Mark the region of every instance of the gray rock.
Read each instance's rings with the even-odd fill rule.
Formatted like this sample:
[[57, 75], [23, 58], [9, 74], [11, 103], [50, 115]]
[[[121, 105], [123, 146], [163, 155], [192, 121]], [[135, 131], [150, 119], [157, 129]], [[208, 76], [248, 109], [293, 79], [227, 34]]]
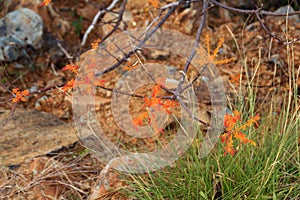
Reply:
[[43, 25], [42, 19], [37, 13], [32, 10], [25, 8], [20, 9], [7, 14], [4, 18], [0, 19], [0, 61], [13, 61], [19, 58], [27, 55], [25, 47], [29, 46], [33, 48], [33, 49], [37, 49], [41, 47], [42, 43]]
[[[285, 6], [283, 6], [274, 11], [274, 13], [279, 14], [285, 14], [295, 12], [295, 11], [291, 6], [287, 5]], [[294, 20], [296, 21], [294, 22], [299, 22], [299, 19], [300, 21], [299, 15], [291, 15], [293, 16], [289, 16], [288, 18]], [[284, 17], [280, 17], [284, 19], [286, 18]]]

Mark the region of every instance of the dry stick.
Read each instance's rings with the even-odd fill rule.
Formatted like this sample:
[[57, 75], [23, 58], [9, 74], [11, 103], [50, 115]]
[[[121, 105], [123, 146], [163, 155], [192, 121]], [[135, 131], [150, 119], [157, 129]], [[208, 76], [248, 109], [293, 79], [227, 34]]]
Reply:
[[[8, 105], [6, 104], [11, 103], [12, 99], [8, 99], [5, 97], [1, 97], [1, 99], [7, 99], [5, 101], [1, 102], [0, 101], [0, 106], [1, 104], [4, 105]], [[12, 96], [14, 97], [16, 95], [14, 94], [9, 90], [8, 89], [4, 84], [0, 83], [0, 86], [6, 90], [7, 90], [7, 93], [8, 91], [11, 95]]]
[[[136, 41], [140, 41], [140, 38], [145, 34], [146, 34], [147, 31], [152, 27], [154, 23], [158, 21], [158, 20], [162, 15], [163, 11], [161, 11], [152, 21], [139, 36], [140, 37], [137, 37], [133, 35], [129, 32], [128, 33], [130, 36], [131, 37], [135, 39]], [[129, 47], [129, 45], [128, 45], [123, 48], [125, 48]]]
[[[139, 98], [145, 98], [146, 96], [136, 94], [132, 94], [130, 93], [124, 92], [110, 88], [105, 87], [101, 86], [97, 86], [97, 88], [99, 88], [112, 92], [120, 94], [129, 96]], [[170, 95], [172, 96], [156, 96], [156, 98], [167, 99], [173, 100], [175, 99], [174, 95]]]
[[[2, 121], [0, 121], [0, 131], [4, 126], [4, 125], [8, 123], [10, 121], [14, 114], [17, 107], [17, 103], [14, 103], [12, 107], [12, 109], [7, 119], [6, 119]], [[0, 82], [0, 86], [12, 95], [14, 95], [4, 84]], [[7, 103], [9, 103], [8, 99], [6, 102]]]
[[1, 122], [0, 123], [0, 131], [4, 126], [4, 125], [8, 123], [11, 119], [13, 116], [15, 112], [17, 107], [17, 103], [15, 103], [12, 107], [12, 109], [7, 119], [6, 119]]
[[[125, 61], [141, 47], [154, 33], [168, 18], [171, 14], [176, 8], [176, 6], [173, 6], [175, 7], [169, 10], [169, 11], [163, 18], [155, 27], [146, 37], [146, 38], [139, 43], [133, 50], [126, 54], [124, 56], [121, 60], [117, 59], [118, 63], [117, 63], [111, 67], [112, 69], [95, 74], [95, 76], [99, 76], [113, 70], [118, 67], [121, 63]], [[117, 93], [127, 95], [133, 97], [141, 98], [145, 98], [145, 96], [133, 94], [128, 93], [114, 90], [114, 92]], [[145, 33], [151, 27], [154, 22], [158, 20], [162, 13], [163, 12], [161, 12], [158, 17], [156, 17], [150, 25], [146, 28]], [[161, 96], [163, 97], [158, 96], [158, 98], [166, 99], [170, 99], [174, 100], [175, 98], [175, 96], [173, 95], [171, 96]], [[112, 91], [113, 91], [113, 89], [108, 88], [101, 86], [97, 86], [105, 90]], [[109, 35], [105, 36], [101, 42], [102, 42], [108, 38], [108, 36], [112, 34], [113, 32], [113, 30]], [[120, 15], [121, 15], [123, 11], [120, 11]], [[125, 9], [125, 4], [123, 4], [124, 6]]]
[[160, 7], [159, 9], [162, 10], [164, 10], [172, 7], [177, 6], [181, 4], [194, 3], [198, 3], [203, 1], [201, 0], [187, 0], [189, 1], [178, 2], [180, 1], [170, 3]]
[[[157, 82], [153, 76], [151, 74], [146, 68], [140, 59], [136, 52], [134, 52], [135, 55], [138, 61], [141, 65], [143, 69], [148, 76], [152, 81], [153, 82], [156, 84], [157, 84]], [[174, 92], [171, 90], [167, 88], [160, 85], [160, 88], [169, 93], [173, 94], [175, 94], [171, 96], [171, 99], [176, 99], [176, 97], [175, 92]], [[130, 41], [130, 45], [132, 46], [133, 49], [133, 45]], [[154, 97], [157, 98], [159, 98], [159, 96]], [[170, 99], [169, 97], [168, 99]]]
[[108, 34], [103, 37], [100, 44], [112, 35], [118, 28], [123, 18], [123, 16], [127, 2], [127, 0], [124, 0], [121, 6], [121, 8], [118, 15], [118, 19], [115, 26], [114, 27]]
[[[95, 74], [95, 76], [99, 76], [103, 74], [107, 73], [113, 70], [118, 67], [121, 63], [125, 61], [139, 49], [155, 32], [168, 18], [174, 11], [175, 11], [176, 7], [175, 5], [173, 8], [168, 11], [168, 12], [163, 18], [148, 35], [134, 48], [133, 49], [133, 50], [126, 54], [124, 56], [122, 59], [117, 59], [118, 62], [116, 64], [109, 68], [101, 72]], [[145, 98], [146, 97], [142, 95], [132, 94], [128, 93], [119, 91], [101, 86], [97, 86], [98, 88], [102, 88], [102, 89], [120, 94], [127, 95], [133, 97], [141, 98]], [[173, 100], [177, 98], [173, 95], [171, 96], [157, 96], [157, 98], [168, 99], [169, 99]], [[153, 21], [146, 29], [146, 31], [149, 30], [149, 29], [153, 23]], [[154, 21], [157, 21], [158, 18], [155, 18]], [[102, 43], [106, 38], [101, 41]], [[159, 16], [160, 16], [162, 12], [161, 12]], [[167, 91], [171, 93], [173, 92]], [[118, 45], [117, 48], [119, 48]]]
[[[1, 73], [0, 77], [1, 79], [5, 77], [10, 77], [9, 76], [9, 74], [6, 67], [5, 68], [1, 62], [1, 64], [3, 69], [3, 73]], [[7, 86], [9, 88], [14, 84], [7, 78], [6, 79], [7, 83], [8, 81], [9, 86]], [[13, 93], [11, 92], [10, 92], [11, 94]], [[4, 86], [6, 87], [5, 85]]]
[[[111, 56], [117, 61], [119, 61], [119, 57], [118, 59], [114, 54], [113, 56], [113, 52], [112, 54], [109, 50], [108, 51], [105, 47], [104, 50], [106, 52]], [[116, 44], [115, 46], [119, 49], [119, 48]], [[125, 55], [122, 50], [120, 51]]]
[[[180, 104], [188, 114], [191, 118], [208, 127], [208, 128], [212, 128], [214, 127], [210, 127], [209, 123], [207, 123], [200, 119], [191, 112], [184, 102], [180, 99], [178, 99], [178, 101]], [[224, 131], [222, 130], [221, 130], [219, 131]]]
[[[215, 4], [215, 5], [228, 10], [242, 13], [247, 14], [252, 14], [254, 13], [259, 21], [265, 32], [273, 38], [277, 39], [279, 41], [283, 42], [283, 40], [277, 36], [271, 33], [269, 29], [266, 27], [261, 18], [259, 15], [265, 15], [277, 17], [287, 16], [298, 15], [300, 14], [300, 11], [297, 11], [289, 13], [283, 14], [279, 14], [272, 12], [267, 11], [259, 9], [253, 10], [246, 10], [234, 8], [223, 4], [214, 0], [211, 0], [212, 3]], [[284, 83], [288, 81], [283, 81], [276, 84], [268, 85], [267, 86], [261, 85], [251, 85], [251, 86], [260, 88], [277, 86], [278, 85], [282, 85], [280, 84]], [[249, 86], [247, 85], [241, 84], [244, 86]]]
[[206, 0], [203, 0], [202, 13], [202, 14], [199, 26], [197, 32], [196, 39], [196, 43], [189, 58], [188, 59], [184, 67], [184, 71], [183, 72], [182, 77], [178, 85], [176, 92], [176, 97], [181, 106], [183, 107], [185, 111], [189, 114], [191, 118], [209, 127], [209, 124], [203, 121], [196, 116], [189, 110], [185, 104], [181, 99], [180, 94], [183, 90], [182, 89], [182, 85], [185, 78], [185, 74], [186, 74], [190, 65], [190, 63], [195, 55], [197, 51], [196, 52], [196, 47], [198, 46], [200, 41], [200, 37], [204, 27], [206, 16], [206, 11], [208, 7], [208, 4]]
[[210, 126], [210, 124], [200, 119], [192, 113], [186, 105], [182, 100], [177, 98], [179, 103], [180, 103], [180, 104], [188, 114], [191, 118], [206, 126], [208, 127], [206, 128], [210, 128], [221, 132], [224, 132], [224, 129], [221, 129], [217, 127]]
[[297, 11], [284, 14], [279, 14], [272, 12], [263, 10], [259, 8], [257, 9], [248, 10], [244, 9], [240, 9], [228, 6], [216, 1], [217, 0], [211, 0], [211, 2], [215, 5], [224, 9], [228, 10], [245, 14], [255, 14], [261, 25], [267, 34], [273, 38], [281, 42], [284, 40], [275, 35], [271, 33], [271, 31], [267, 29], [260, 16], [258, 15], [264, 15], [278, 17], [286, 16], [299, 15], [300, 13], [300, 11]]
[[4, 85], [4, 84], [0, 82], [0, 87], [1, 87], [12, 95], [14, 94]]
[[183, 88], [181, 90], [179, 93], [182, 93], [183, 92], [194, 84], [199, 78], [207, 67], [207, 65], [205, 65], [202, 69], [192, 81], [193, 82], [191, 82]]
[[251, 9], [253, 10], [240, 9], [228, 6], [216, 1], [217, 0], [211, 0], [211, 4], [212, 3], [217, 6], [225, 9], [228, 10], [241, 13], [247, 14], [251, 14], [258, 13], [258, 14], [271, 16], [278, 17], [286, 16], [299, 15], [300, 13], [300, 11], [297, 11], [285, 14], [278, 14], [270, 11], [266, 11], [261, 9]]
[[132, 94], [125, 92], [120, 91], [112, 89], [113, 88], [108, 88], [101, 86], [97, 86], [97, 88], [99, 88], [112, 92], [125, 95], [133, 97], [141, 98], [145, 98], [145, 96], [136, 94]]
[[177, 1], [178, 2], [173, 2], [159, 8], [161, 10], [165, 10], [172, 7], [176, 7], [179, 6], [179, 2]]
[[[127, 60], [130, 56], [134, 54], [136, 50], [137, 50], [155, 33], [158, 29], [169, 17], [175, 10], [179, 4], [178, 5], [174, 5], [163, 18], [155, 27], [154, 29], [150, 31], [147, 35], [133, 50], [129, 52], [121, 59], [115, 64], [112, 66], [106, 69], [101, 72], [96, 73], [95, 76], [100, 76], [113, 70], [118, 67], [121, 63]], [[207, 10], [208, 6], [208, 5], [205, 0], [205, 5], [203, 6], [202, 13], [203, 13], [197, 33], [196, 40], [199, 44], [200, 38], [200, 36], [204, 27], [204, 26], [206, 15], [205, 11]], [[175, 95], [175, 96], [183, 107], [188, 113], [192, 118], [207, 126], [209, 125], [205, 122], [199, 119], [190, 112], [186, 106], [182, 101], [179, 95], [180, 94]], [[197, 51], [193, 50], [194, 51], [187, 62], [185, 68], [186, 72], [190, 63], [192, 59], [196, 52]], [[127, 94], [125, 95], [135, 96], [135, 94]], [[172, 98], [170, 99], [174, 99], [174, 95], [170, 97]], [[98, 87], [100, 87], [104, 89], [104, 87], [100, 86]], [[178, 1], [181, 2], [183, 1]]]
[[97, 14], [95, 15], [91, 25], [89, 26], [84, 35], [83, 38], [81, 45], [82, 46], [84, 46], [86, 43], [87, 38], [90, 33], [94, 28], [100, 16], [106, 12], [112, 10], [116, 4], [119, 0], [113, 0], [113, 1], [107, 8], [99, 10]]
[[257, 18], [259, 21], [265, 32], [270, 36], [272, 37], [270, 38], [274, 38], [281, 42], [283, 42], [283, 40], [274, 34], [271, 33], [270, 29], [266, 27], [264, 23], [258, 13], [255, 13]]
[[[148, 76], [152, 81], [152, 83], [153, 81], [156, 85], [157, 83], [155, 79], [148, 70], [147, 70], [142, 62], [138, 56], [136, 52], [134, 52], [134, 54], [138, 61], [141, 65], [143, 69]], [[133, 44], [129, 41], [129, 42], [131, 46], [133, 50], [134, 48]]]
[[[208, 7], [208, 4], [206, 0], [203, 0], [202, 13], [202, 14], [199, 26], [197, 32], [196, 39], [196, 43], [189, 58], [188, 59], [184, 67], [184, 70], [180, 81], [179, 82], [176, 93], [179, 97], [179, 94], [183, 92], [182, 87], [183, 82], [185, 77], [185, 75], [187, 72], [191, 62], [197, 51], [196, 52], [196, 48], [199, 44], [202, 31], [203, 31], [206, 17], [206, 11]], [[187, 89], [186, 87], [185, 89]]]
[[[102, 86], [98, 86], [96, 87], [101, 88], [105, 90], [129, 96], [139, 98], [145, 98], [145, 96], [141, 95], [132, 94], [115, 90], [110, 88], [107, 88]], [[162, 13], [161, 11], [160, 13], [147, 27], [145, 31], [140, 35], [142, 35], [149, 30], [154, 23], [159, 19]], [[167, 99], [171, 99], [172, 100], [176, 99], [174, 95], [172, 96], [157, 96], [157, 98]], [[102, 39], [101, 42], [102, 43], [115, 31], [116, 31], [117, 28], [113, 30]], [[124, 56], [126, 56], [126, 54], [119, 46], [114, 43], [114, 44], [119, 51], [123, 53]], [[119, 14], [121, 16], [122, 16], [125, 8], [126, 4], [124, 3], [121, 10]], [[108, 51], [109, 50], [104, 49], [109, 54], [117, 60], [115, 61], [121, 61]], [[165, 88], [161, 88], [171, 93], [173, 93], [169, 90]], [[123, 17], [119, 17], [119, 21], [121, 22], [122, 18]], [[137, 40], [140, 38], [135, 38], [135, 36], [131, 36]], [[151, 75], [151, 79], [155, 82], [155, 81]], [[141, 62], [139, 58], [140, 64]], [[134, 53], [136, 54], [135, 50]], [[118, 22], [117, 25], [119, 24]], [[150, 75], [149, 73], [148, 75]], [[132, 47], [132, 44], [131, 45]], [[134, 48], [133, 49], [134, 51]]]
[[[158, 21], [158, 20], [161, 16], [163, 12], [160, 12], [158, 16], [146, 27], [145, 31], [143, 31], [143, 33], [137, 38], [128, 32], [130, 36], [131, 37], [137, 40], [138, 41], [142, 36], [143, 35], [151, 28], [154, 23]], [[122, 48], [117, 45], [118, 44], [113, 43], [116, 48], [125, 56], [126, 56], [126, 54], [122, 49]], [[116, 61], [119, 61], [119, 59], [117, 58], [111, 53], [106, 49], [104, 47], [104, 51], [106, 51], [110, 55], [116, 59]], [[99, 44], [99, 45], [103, 43], [108, 37], [106, 35], [101, 41]], [[129, 45], [128, 45], [126, 46], [122, 47], [125, 48], [129, 47]]]
[[58, 42], [57, 45], [62, 51], [65, 55], [71, 64], [73, 61], [73, 56], [70, 55], [67, 51], [61, 44], [61, 43]]
[[141, 48], [145, 43], [165, 22], [175, 10], [177, 7], [173, 6], [168, 12], [158, 24], [148, 33], [142, 41], [138, 44], [137, 45], [134, 49], [130, 51], [121, 59], [115, 64], [108, 68], [102, 71], [95, 74], [95, 76], [100, 76], [113, 70], [120, 66], [120, 64], [127, 60], [130, 56], [134, 54], [134, 52]]
[[68, 83], [66, 82], [64, 82], [60, 84], [56, 84], [42, 89], [38, 90], [34, 92], [30, 92], [30, 96], [31, 95], [43, 92], [54, 89], [58, 87], [62, 87]]

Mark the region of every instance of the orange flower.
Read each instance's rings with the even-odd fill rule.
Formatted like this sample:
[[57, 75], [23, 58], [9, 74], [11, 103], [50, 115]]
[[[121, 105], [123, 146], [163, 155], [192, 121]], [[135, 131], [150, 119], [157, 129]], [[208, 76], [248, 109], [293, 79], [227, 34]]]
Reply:
[[[222, 45], [224, 42], [224, 38], [221, 38], [217, 44], [217, 46], [214, 50], [212, 54], [211, 55], [210, 48], [210, 39], [209, 35], [206, 35], [205, 40], [206, 47], [208, 55], [211, 60], [211, 62], [212, 62], [216, 65], [225, 64], [235, 60], [237, 59], [235, 58], [224, 59], [219, 61], [215, 61], [216, 56], [220, 50]], [[201, 49], [199, 49], [197, 50], [199, 54], [202, 54]], [[199, 63], [202, 64], [203, 64], [203, 60], [202, 62]]]
[[159, 8], [158, 1], [159, 0], [148, 0], [149, 4], [156, 8]]
[[161, 100], [160, 98], [151, 97], [149, 98], [150, 97], [146, 97], [143, 99], [144, 103], [142, 107], [143, 108], [148, 108], [146, 107], [150, 108], [156, 106], [154, 105], [159, 105]]
[[92, 49], [97, 50], [98, 48], [99, 42], [101, 42], [101, 39], [96, 39], [98, 40], [95, 40], [91, 43]]
[[246, 135], [241, 132], [234, 132], [233, 134], [234, 138], [236, 138], [238, 140], [243, 144], [245, 144], [249, 143], [254, 146], [256, 146], [256, 143], [254, 141], [247, 138]]
[[223, 134], [219, 136], [221, 140], [222, 143], [225, 143], [227, 138], [227, 133]]
[[224, 124], [225, 128], [229, 131], [232, 130], [238, 121], [241, 121], [240, 115], [241, 114], [237, 111], [232, 112], [235, 114], [233, 116], [226, 113], [224, 119]]
[[150, 119], [149, 115], [147, 111], [146, 111], [142, 113], [138, 116], [138, 117], [132, 120], [133, 125], [136, 126], [140, 126], [144, 125], [144, 124], [146, 121], [148, 125], [150, 123]]
[[45, 0], [39, 5], [40, 7], [44, 6], [48, 6], [52, 1], [53, 0]]
[[234, 137], [240, 141], [240, 142], [244, 144], [249, 143], [250, 143], [254, 146], [257, 144], [253, 141], [247, 138], [246, 135], [241, 132], [234, 132]]
[[172, 108], [179, 106], [179, 103], [176, 102], [172, 100], [167, 99], [165, 100], [162, 99], [157, 97], [161, 90], [162, 90], [160, 85], [156, 85], [153, 89], [153, 90], [152, 94], [150, 98], [148, 97], [146, 97], [142, 100], [144, 100], [144, 104], [143, 104], [142, 108], [147, 108], [145, 107], [151, 108], [155, 108], [155, 109], [160, 106], [167, 112], [170, 114], [171, 113], [170, 110]]
[[257, 115], [252, 117], [246, 122], [246, 123], [242, 125], [238, 128], [236, 129], [239, 130], [246, 130], [246, 128], [252, 126], [250, 125], [255, 124], [257, 128], [259, 126], [258, 121], [260, 119], [259, 115]]
[[160, 85], [156, 85], [153, 89], [152, 96], [153, 97], [159, 96], [157, 95], [161, 92], [161, 88]]
[[256, 115], [252, 117], [251, 117], [249, 121], [252, 123], [253, 123], [258, 127], [259, 126], [258, 121], [260, 118], [260, 117], [258, 114]]
[[19, 88], [15, 88], [12, 90], [12, 94], [13, 93], [15, 97], [12, 100], [13, 103], [18, 103], [18, 102], [22, 101], [24, 102], [28, 100], [24, 97], [31, 95], [30, 94], [28, 90], [19, 91], [21, 90]]
[[153, 89], [153, 90], [152, 94], [150, 98], [148, 97], [146, 97], [142, 100], [144, 100], [143, 108], [147, 107], [151, 108], [149, 107], [155, 107], [161, 104], [161, 100], [162, 100], [161, 98], [157, 98], [158, 93], [162, 90], [161, 89], [159, 85], [156, 85]]
[[169, 114], [171, 114], [171, 108], [174, 108], [180, 105], [179, 103], [173, 100], [171, 100], [167, 99], [166, 101], [165, 99], [161, 105], [164, 110]]
[[66, 92], [66, 91], [73, 88], [75, 84], [75, 80], [73, 79], [72, 79], [65, 84], [67, 85], [64, 85], [62, 89], [64, 92], [65, 94]]
[[[164, 100], [161, 98], [157, 97], [161, 90], [162, 90], [160, 86], [161, 85], [156, 85], [155, 87], [154, 85], [153, 91], [151, 95], [151, 97], [144, 97], [143, 101], [144, 101], [142, 108], [150, 108], [153, 110], [161, 109], [165, 110], [168, 114], [171, 114], [171, 110], [170, 109], [175, 107], [179, 105], [180, 104], [172, 100], [166, 99], [168, 100]], [[143, 125], [146, 120], [148, 125], [149, 125], [151, 121], [151, 119], [149, 115], [150, 110], [147, 110], [139, 115], [138, 117], [132, 120], [132, 122], [135, 126], [139, 126]], [[154, 131], [163, 132], [163, 131], [158, 129], [155, 124], [152, 124], [152, 127], [156, 130]], [[154, 118], [156, 117], [154, 116], [153, 116]]]
[[224, 156], [225, 156], [229, 153], [233, 156], [235, 155], [236, 151], [236, 150], [233, 145], [233, 140], [231, 135], [226, 142], [226, 144], [224, 148], [225, 152], [224, 151]]
[[78, 71], [79, 67], [76, 65], [72, 64], [68, 64], [62, 69], [65, 71], [69, 70], [70, 71], [75, 74], [78, 75]]
[[225, 143], [224, 149], [225, 151], [224, 156], [228, 153], [232, 155], [234, 155], [236, 151], [233, 146], [233, 137], [241, 143], [244, 144], [249, 143], [254, 146], [256, 146], [256, 143], [252, 140], [248, 139], [245, 134], [240, 131], [242, 130], [246, 130], [246, 128], [251, 126], [254, 123], [258, 126], [259, 115], [250, 118], [246, 123], [239, 126], [237, 125], [238, 121], [242, 121], [240, 117], [240, 112], [236, 111], [232, 112], [234, 113], [233, 115], [225, 114], [224, 121], [224, 125], [226, 129], [227, 132], [221, 135], [220, 138], [222, 143]]
[[231, 75], [230, 78], [230, 82], [238, 86], [240, 82], [240, 80], [241, 74], [239, 73], [237, 74]]

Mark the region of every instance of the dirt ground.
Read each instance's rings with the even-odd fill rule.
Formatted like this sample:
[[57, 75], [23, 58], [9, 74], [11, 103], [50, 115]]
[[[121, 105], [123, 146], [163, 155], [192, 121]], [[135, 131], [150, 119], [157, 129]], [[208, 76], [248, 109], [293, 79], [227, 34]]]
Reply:
[[[299, 43], [300, 23], [292, 19], [287, 21], [285, 17], [265, 17], [264, 20], [276, 36], [295, 43], [287, 47], [286, 42], [279, 42], [275, 39], [269, 37], [254, 16], [230, 12], [217, 8], [210, 8], [201, 40], [205, 44], [205, 35], [210, 35], [211, 49], [215, 47], [220, 39], [225, 38], [221, 53], [217, 54], [217, 60], [235, 57], [235, 61], [222, 65], [218, 68], [222, 76], [228, 97], [234, 104], [239, 86], [238, 82], [240, 73], [242, 90], [245, 94], [247, 87], [247, 76], [251, 80], [255, 73], [260, 74], [251, 81], [257, 90], [257, 112], [261, 113], [266, 112], [263, 107], [271, 98], [275, 98], [278, 102], [282, 101], [282, 93], [288, 91], [287, 84], [289, 74], [294, 73], [298, 70], [300, 62], [300, 47]], [[70, 79], [74, 76], [62, 70], [65, 65], [71, 62], [81, 65], [91, 49], [91, 43], [97, 39], [102, 38], [112, 29], [116, 19], [116, 14], [121, 7], [119, 2], [113, 11], [102, 16], [89, 36], [85, 45], [81, 46], [83, 36], [99, 9], [107, 7], [111, 2], [110, 0], [95, 0], [91, 1], [77, 0], [64, 1], [57, 0], [50, 6], [40, 7], [36, 0], [11, 0], [0, 2], [1, 8], [0, 17], [21, 7], [28, 7], [40, 14], [44, 22], [44, 42], [42, 48], [32, 52], [33, 65], [30, 69], [27, 65], [16, 69], [16, 62], [2, 64], [1, 74], [5, 74], [3, 81], [11, 87], [18, 87], [24, 89], [41, 89], [60, 84]], [[97, 158], [72, 138], [62, 144], [50, 145], [42, 155], [36, 154], [32, 157], [21, 158], [6, 158], [5, 165], [1, 165], [0, 178], [0, 199], [53, 199], [59, 198], [66, 199], [135, 199], [118, 192], [117, 188], [126, 186], [125, 182], [121, 181], [116, 173], [110, 173], [110, 189], [99, 187], [99, 175], [103, 166]], [[66, 123], [72, 123], [72, 103], [71, 98], [59, 89], [54, 89], [36, 93], [29, 98], [27, 102], [20, 103], [18, 107], [50, 113]], [[98, 114], [97, 119], [112, 140], [122, 140], [125, 145], [129, 144], [135, 147], [143, 146], [148, 150], [152, 149], [157, 138], [136, 140], [125, 135], [115, 124], [110, 109], [111, 92], [100, 90], [96, 93], [99, 97]], [[145, 27], [159, 12], [145, 0], [129, 0], [125, 10], [122, 27], [135, 28]], [[198, 11], [201, 5], [182, 6], [168, 20], [163, 27], [179, 31], [190, 36], [195, 37], [200, 18]], [[147, 62], [156, 62], [167, 65], [174, 66], [180, 71], [184, 63], [180, 59], [168, 52], [155, 51], [145, 55]], [[106, 87], [113, 88], [121, 74], [116, 70], [103, 76]], [[210, 110], [210, 100], [203, 93], [197, 95], [201, 103], [201, 107], [205, 112]], [[133, 116], [140, 110], [143, 101], [132, 101], [130, 109]], [[136, 93], [145, 95], [149, 93], [149, 87], [139, 89]], [[48, 144], [37, 139], [36, 143], [38, 149]], [[11, 109], [13, 104], [7, 103], [1, 105], [2, 109]], [[9, 96], [8, 92], [0, 88], [1, 97]], [[65, 125], [60, 125], [56, 127], [59, 131], [67, 129]], [[19, 148], [13, 148], [9, 150], [21, 152], [26, 150]], [[294, 63], [289, 63], [289, 56], [293, 55]], [[247, 71], [241, 71], [244, 65], [248, 66]], [[276, 7], [268, 6], [269, 10], [274, 11]], [[298, 80], [298, 95], [300, 91], [300, 80]], [[168, 1], [161, 1], [161, 5], [172, 2]], [[22, 121], [14, 121], [16, 127]], [[159, 141], [164, 141], [163, 136], [159, 136]], [[16, 140], [23, 137], [12, 137]], [[6, 156], [12, 152], [4, 152]], [[51, 127], [47, 132], [51, 134]], [[8, 142], [0, 140], [3, 144]], [[58, 43], [64, 48], [59, 48]]]

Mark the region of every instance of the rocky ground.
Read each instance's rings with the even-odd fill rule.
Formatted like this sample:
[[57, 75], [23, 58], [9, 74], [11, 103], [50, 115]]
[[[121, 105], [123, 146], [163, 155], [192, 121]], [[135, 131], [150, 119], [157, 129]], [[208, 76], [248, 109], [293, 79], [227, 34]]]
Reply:
[[[113, 10], [101, 16], [93, 31], [89, 35], [85, 45], [81, 45], [84, 34], [91, 23], [96, 13], [110, 4], [111, 0], [97, 0], [89, 1], [73, 0], [67, 1], [57, 0], [50, 6], [40, 7], [40, 0], [8, 0], [0, 2], [0, 18], [5, 17], [7, 13], [17, 10], [22, 7], [28, 8], [40, 15], [43, 22], [43, 35], [37, 49], [26, 46], [22, 47], [30, 59], [22, 57], [8, 62], [2, 61], [0, 74], [1, 82], [8, 88], [17, 87], [35, 92], [26, 102], [20, 103], [15, 114], [7, 124], [1, 129], [0, 144], [1, 169], [0, 174], [0, 198], [7, 199], [67, 199], [134, 199], [118, 192], [118, 188], [125, 187], [126, 183], [120, 180], [117, 173], [110, 173], [108, 178], [110, 182], [109, 187], [100, 186], [99, 176], [103, 166], [97, 158], [77, 141], [75, 130], [71, 127], [72, 117], [72, 102], [70, 96], [58, 89], [36, 92], [47, 87], [60, 84], [72, 78], [71, 74], [62, 70], [66, 64], [73, 62], [81, 66], [90, 53], [91, 43], [97, 39], [102, 38], [113, 29], [121, 3], [117, 4]], [[241, 73], [241, 83], [242, 91], [246, 91], [247, 85], [247, 76], [251, 79], [255, 73], [259, 74], [259, 78], [255, 77], [252, 83], [257, 89], [257, 112], [264, 112], [263, 107], [271, 98], [275, 98], [277, 102], [282, 102], [281, 93], [288, 90], [287, 85], [289, 74], [297, 72], [300, 61], [300, 30], [299, 15], [291, 18], [267, 16], [263, 19], [276, 37], [283, 38], [284, 43], [269, 37], [255, 17], [227, 11], [219, 8], [210, 8], [201, 40], [205, 44], [205, 35], [210, 35], [212, 50], [221, 38], [226, 39], [216, 60], [235, 57], [236, 60], [218, 67], [223, 79], [228, 97], [233, 103], [239, 87], [236, 83]], [[117, 127], [114, 123], [110, 104], [111, 92], [105, 91], [100, 91], [98, 97], [98, 119], [104, 129], [113, 140], [123, 140], [125, 144], [133, 144], [137, 146], [146, 146], [147, 150], [151, 149], [155, 139], [136, 140], [126, 136]], [[123, 21], [120, 28], [135, 28], [146, 27], [159, 12], [145, 0], [129, 0], [124, 12]], [[165, 28], [174, 29], [195, 38], [200, 17], [199, 16], [200, 3], [192, 6], [182, 6], [168, 20], [164, 25]], [[183, 62], [169, 52], [154, 51], [145, 55], [147, 62], [157, 62], [176, 67], [182, 69]], [[7, 111], [13, 107], [13, 103], [5, 103], [9, 94], [4, 88], [0, 87], [1, 98], [0, 121], [8, 117]], [[104, 76], [106, 87], [113, 88], [121, 74], [115, 71]], [[202, 103], [201, 107], [204, 111], [209, 110], [210, 99], [201, 94], [197, 94]], [[130, 105], [130, 109], [133, 115], [139, 110], [142, 102], [135, 102]], [[149, 93], [149, 88], [141, 88], [138, 93]], [[268, 4], [267, 9], [273, 11], [278, 8]], [[160, 1], [162, 6], [172, 1]], [[242, 7], [246, 5], [237, 5], [234, 1], [231, 5]], [[287, 58], [292, 56], [294, 64]], [[242, 67], [248, 65], [248, 72]], [[287, 48], [287, 41], [292, 44]], [[300, 79], [297, 88], [299, 93]]]

